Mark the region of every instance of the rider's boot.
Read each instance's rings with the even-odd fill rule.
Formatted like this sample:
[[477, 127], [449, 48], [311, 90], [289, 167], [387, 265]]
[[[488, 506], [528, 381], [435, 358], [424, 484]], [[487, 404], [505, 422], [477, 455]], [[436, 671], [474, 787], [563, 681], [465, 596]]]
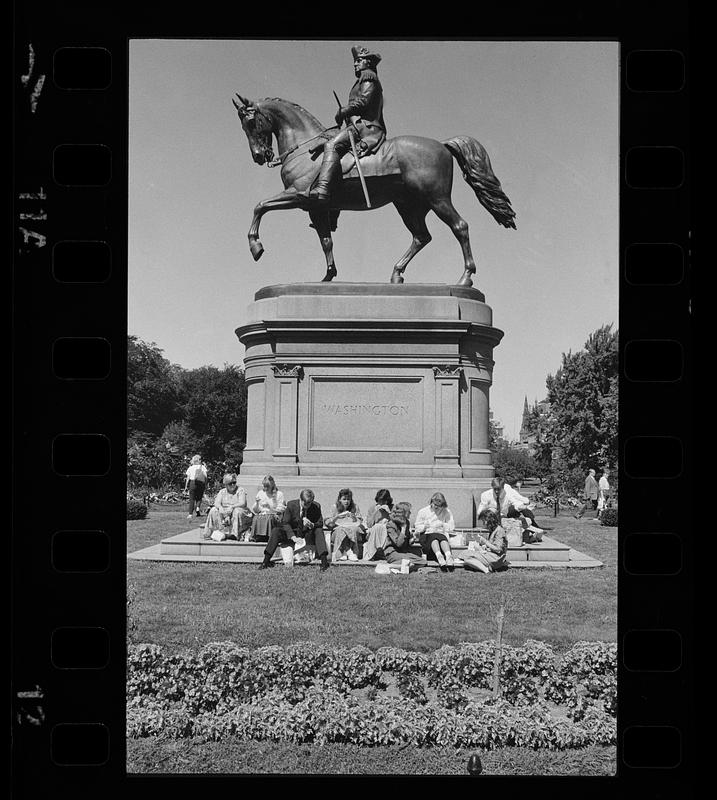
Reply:
[[327, 202], [331, 196], [330, 186], [336, 172], [340, 164], [340, 155], [333, 149], [325, 149], [322, 163], [320, 173], [315, 185], [310, 191], [309, 196], [312, 199], [321, 202]]

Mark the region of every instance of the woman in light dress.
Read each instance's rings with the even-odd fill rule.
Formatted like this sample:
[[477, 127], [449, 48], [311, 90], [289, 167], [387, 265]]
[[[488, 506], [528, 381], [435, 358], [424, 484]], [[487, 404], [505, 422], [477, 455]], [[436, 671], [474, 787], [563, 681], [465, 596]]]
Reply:
[[384, 557], [383, 549], [386, 539], [386, 525], [393, 507], [393, 500], [388, 489], [380, 489], [375, 495], [375, 505], [371, 506], [366, 515], [365, 524], [367, 535], [363, 550], [363, 560], [368, 561]]
[[508, 537], [506, 531], [500, 524], [500, 519], [497, 513], [491, 510], [487, 510], [480, 516], [488, 532], [488, 538], [479, 535], [475, 544], [471, 542], [469, 546], [468, 556], [464, 560], [464, 567], [486, 573], [507, 568], [506, 557], [508, 546]]
[[283, 515], [286, 505], [283, 493], [277, 487], [275, 480], [271, 475], [266, 475], [262, 482], [262, 489], [257, 493], [252, 510], [254, 514], [250, 538], [254, 541], [268, 541], [272, 528], [282, 522]]
[[223, 487], [217, 494], [214, 501], [214, 505], [210, 508], [204, 528], [203, 539], [213, 538], [220, 541], [227, 538], [238, 539], [244, 531], [251, 526], [252, 515], [247, 506], [247, 498], [245, 490], [237, 485], [237, 476], [233, 473], [226, 473], [222, 479]]
[[333, 539], [332, 556], [333, 561], [344, 560], [357, 561], [359, 557], [360, 546], [364, 539], [366, 532], [364, 519], [358, 506], [353, 499], [352, 491], [347, 488], [339, 490], [337, 500], [324, 522], [324, 527], [330, 531]]
[[419, 535], [419, 541], [424, 552], [428, 558], [437, 561], [442, 571], [454, 571], [454, 561], [449, 542], [449, 535], [455, 528], [454, 518], [447, 505], [447, 501], [442, 493], [437, 492], [432, 495], [429, 505], [419, 510], [416, 518], [415, 533]]

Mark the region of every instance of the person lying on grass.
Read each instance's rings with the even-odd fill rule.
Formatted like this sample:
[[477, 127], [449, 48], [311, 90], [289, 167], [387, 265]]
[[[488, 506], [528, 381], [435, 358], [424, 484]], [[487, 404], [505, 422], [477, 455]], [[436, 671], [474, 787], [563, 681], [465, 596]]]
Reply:
[[506, 531], [500, 524], [500, 518], [496, 512], [489, 510], [485, 510], [480, 517], [488, 531], [488, 538], [478, 535], [476, 542], [471, 542], [469, 546], [469, 557], [464, 560], [464, 567], [486, 573], [493, 571], [498, 571], [506, 568], [506, 555], [508, 547], [508, 539]]
[[411, 505], [406, 502], [398, 502], [390, 512], [390, 516], [386, 524], [386, 540], [383, 548], [385, 559], [390, 563], [399, 563], [404, 560], [409, 561], [409, 567], [425, 566], [426, 562], [422, 549], [418, 543], [416, 538], [411, 535], [410, 528], [410, 515]]
[[416, 518], [415, 531], [419, 536], [419, 541], [424, 552], [428, 558], [437, 561], [442, 571], [454, 571], [454, 562], [448, 536], [455, 528], [454, 519], [443, 493], [437, 492], [432, 495], [429, 505], [419, 510]]

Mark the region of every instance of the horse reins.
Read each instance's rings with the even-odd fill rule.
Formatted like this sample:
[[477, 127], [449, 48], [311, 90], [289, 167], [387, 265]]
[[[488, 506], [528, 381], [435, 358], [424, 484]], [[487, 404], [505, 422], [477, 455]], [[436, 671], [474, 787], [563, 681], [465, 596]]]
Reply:
[[296, 144], [290, 148], [283, 152], [278, 154], [273, 160], [267, 163], [268, 168], [275, 167], [282, 164], [282, 160], [302, 146], [314, 140], [323, 136], [325, 132], [322, 133]]

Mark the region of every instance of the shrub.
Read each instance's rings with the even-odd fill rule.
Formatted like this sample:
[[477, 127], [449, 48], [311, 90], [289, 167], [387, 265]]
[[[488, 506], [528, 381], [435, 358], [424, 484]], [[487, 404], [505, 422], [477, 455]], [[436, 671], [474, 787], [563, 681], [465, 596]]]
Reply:
[[618, 523], [618, 508], [605, 508], [600, 513], [600, 521], [602, 526], [617, 527]]
[[147, 506], [140, 500], [130, 496], [127, 500], [127, 520], [138, 520], [145, 519], [147, 515]]
[[[445, 645], [429, 655], [383, 647], [375, 652], [363, 647], [337, 648], [309, 642], [247, 649], [230, 642], [212, 642], [194, 653], [168, 653], [155, 644], [128, 645], [127, 705], [129, 736], [165, 735], [175, 737], [193, 736], [217, 741], [229, 736], [255, 740], [345, 742], [366, 746], [412, 743], [418, 746], [492, 747], [516, 745], [557, 749], [615, 741], [617, 647], [614, 643], [579, 642], [559, 657], [543, 642], [529, 640], [521, 647], [502, 647], [501, 697], [468, 698], [468, 689], [490, 689], [495, 649], [493, 641]], [[394, 674], [400, 699], [383, 694], [385, 674]], [[546, 701], [565, 707], [567, 719], [551, 717]], [[354, 690], [367, 690], [358, 696]]]

